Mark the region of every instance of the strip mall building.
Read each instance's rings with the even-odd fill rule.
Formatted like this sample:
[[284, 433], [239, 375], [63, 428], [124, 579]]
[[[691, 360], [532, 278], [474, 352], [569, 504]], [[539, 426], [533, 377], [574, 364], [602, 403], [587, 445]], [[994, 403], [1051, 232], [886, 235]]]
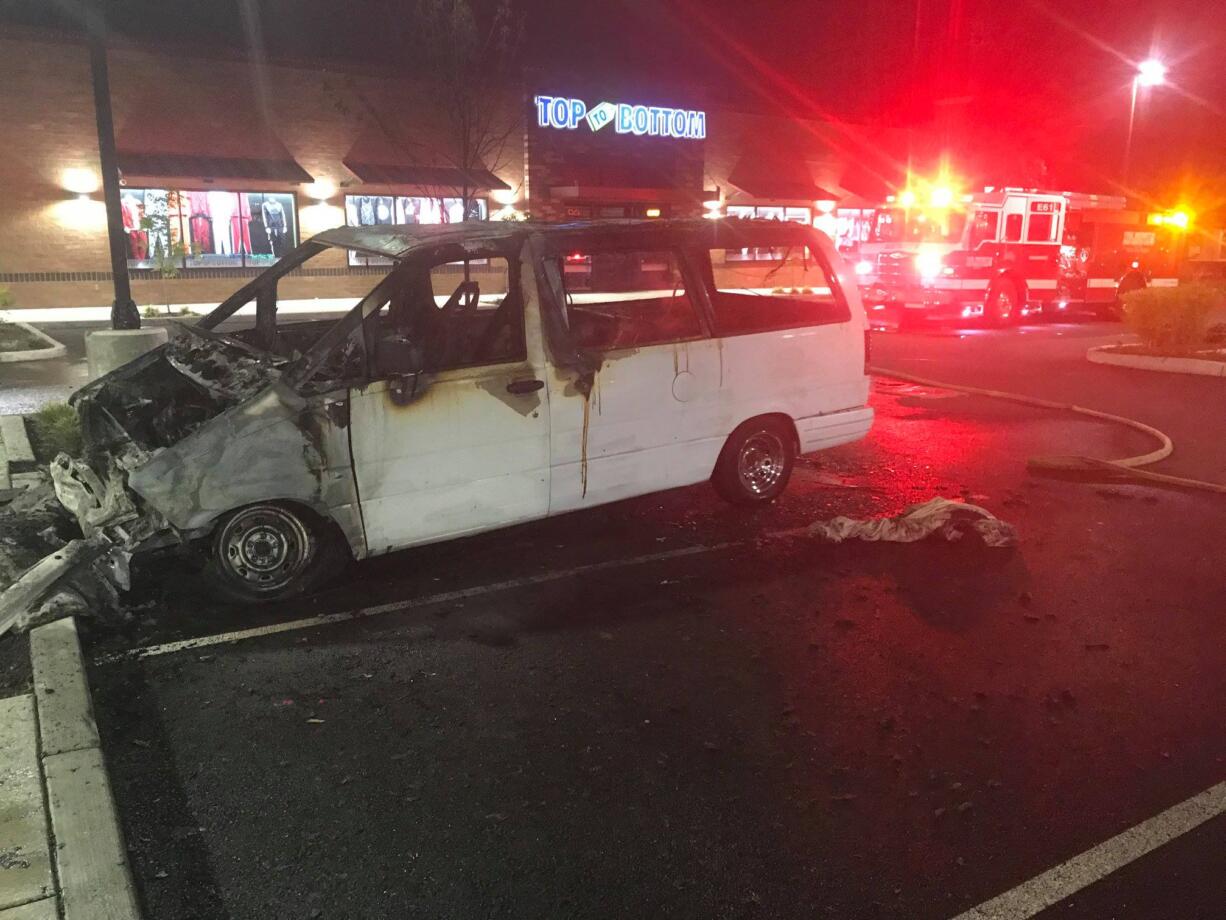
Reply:
[[[254, 64], [232, 55], [186, 56], [180, 49], [115, 46], [109, 52], [110, 83], [122, 182], [121, 205], [136, 303], [214, 304], [298, 242], [331, 226], [460, 220], [464, 190], [471, 196], [470, 214], [491, 219], [700, 216], [717, 205], [723, 214], [825, 223], [834, 202], [885, 191], [826, 124], [720, 109], [691, 91], [626, 84], [529, 85], [500, 101], [508, 125], [479, 167], [458, 168], [438, 90], [402, 82], [383, 74], [297, 63]], [[15, 308], [107, 306], [113, 297], [88, 55], [86, 45], [64, 37], [30, 33], [0, 38], [0, 109], [6, 144], [0, 167], [0, 287], [7, 288]], [[281, 284], [286, 299], [345, 298], [364, 294], [379, 267], [349, 263], [337, 252], [330, 263], [298, 271]]]

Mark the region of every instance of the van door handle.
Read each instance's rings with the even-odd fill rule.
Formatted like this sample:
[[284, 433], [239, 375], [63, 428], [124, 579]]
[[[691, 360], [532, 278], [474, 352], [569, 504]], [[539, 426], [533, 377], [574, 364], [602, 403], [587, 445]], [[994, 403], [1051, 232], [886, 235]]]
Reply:
[[539, 379], [518, 379], [508, 383], [506, 387], [507, 392], [518, 395], [528, 394], [539, 390], [544, 387], [544, 381]]

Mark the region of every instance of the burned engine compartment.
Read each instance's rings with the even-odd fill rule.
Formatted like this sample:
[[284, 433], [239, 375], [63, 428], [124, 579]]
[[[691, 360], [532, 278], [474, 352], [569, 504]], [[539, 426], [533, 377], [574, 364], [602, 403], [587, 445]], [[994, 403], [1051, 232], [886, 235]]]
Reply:
[[193, 434], [201, 425], [268, 386], [278, 375], [275, 360], [231, 339], [183, 326], [173, 340], [77, 392], [70, 401], [80, 414], [87, 451], [92, 460], [129, 442], [147, 452], [170, 446]]

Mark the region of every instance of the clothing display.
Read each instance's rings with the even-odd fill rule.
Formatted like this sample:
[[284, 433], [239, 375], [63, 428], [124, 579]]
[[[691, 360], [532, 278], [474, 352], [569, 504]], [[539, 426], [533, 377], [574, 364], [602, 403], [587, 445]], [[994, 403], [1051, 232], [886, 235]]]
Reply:
[[254, 255], [269, 255], [273, 253], [271, 239], [261, 212], [257, 210], [246, 224], [248, 239], [248, 247], [247, 252]]
[[261, 206], [263, 221], [270, 243], [272, 254], [279, 257], [284, 253], [287, 228], [285, 211], [281, 203], [274, 198], [266, 196]]
[[214, 251], [211, 211], [207, 192], [193, 191], [187, 193], [189, 222], [189, 238], [193, 248], [202, 253]]
[[212, 231], [213, 245], [207, 251], [223, 255], [235, 254], [233, 229], [231, 223], [238, 204], [237, 195], [229, 192], [210, 191], [206, 193]]
[[[182, 264], [187, 268], [247, 265], [249, 256], [258, 258], [261, 263], [283, 256], [297, 244], [296, 205], [294, 194], [286, 192], [242, 192], [215, 190], [124, 189], [121, 198], [121, 210], [129, 260], [134, 267], [147, 268], [157, 252], [169, 253], [182, 242], [187, 245], [188, 253]], [[390, 212], [392, 198], [386, 198], [385, 208]], [[371, 214], [375, 211], [374, 198], [370, 198]]]
[[250, 229], [250, 223], [252, 216], [250, 204], [250, 196], [244, 193], [238, 195], [238, 210], [232, 218], [232, 229], [234, 252], [247, 253], [252, 253]]
[[143, 203], [133, 193], [125, 193], [121, 200], [121, 210], [124, 230], [127, 237], [128, 249], [128, 259], [141, 261], [147, 258], [148, 250], [148, 233], [141, 225], [144, 211]]

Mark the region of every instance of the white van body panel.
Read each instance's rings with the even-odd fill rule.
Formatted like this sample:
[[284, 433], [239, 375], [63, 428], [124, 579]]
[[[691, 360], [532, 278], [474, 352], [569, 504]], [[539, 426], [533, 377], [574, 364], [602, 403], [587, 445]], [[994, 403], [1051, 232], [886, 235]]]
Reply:
[[706, 339], [609, 352], [595, 377], [590, 399], [575, 396], [572, 381], [561, 375], [551, 377], [550, 405], [553, 429], [552, 472], [550, 513], [558, 513], [701, 481], [709, 476], [727, 433], [720, 433], [723, 418], [719, 341]]
[[[848, 321], [615, 350], [604, 353], [587, 398], [578, 385], [580, 372], [552, 366], [543, 340], [541, 308], [528, 244], [521, 254], [526, 359], [521, 362], [444, 371], [431, 376], [423, 392], [399, 406], [383, 380], [350, 391], [352, 454], [369, 556], [709, 480], [729, 435], [746, 420], [765, 415], [784, 416], [794, 424], [800, 454], [863, 438], [873, 422], [864, 363], [865, 319], [855, 284], [842, 276], [845, 267], [824, 235], [820, 240], [827, 263], [837, 269], [850, 315]], [[541, 379], [545, 386], [528, 396], [506, 393], [508, 382]]]
[[[873, 411], [867, 407], [868, 379], [864, 372], [864, 340], [866, 321], [855, 284], [844, 284], [850, 316], [847, 322], [681, 342], [608, 352], [596, 376], [589, 401], [578, 396], [568, 375], [550, 375], [552, 434], [551, 514], [705, 481], [711, 476], [727, 437], [743, 422], [762, 415], [784, 415], [795, 424], [800, 454], [863, 438], [872, 425]], [[827, 238], [822, 237], [827, 263], [842, 271], [842, 261]], [[737, 288], [741, 292], [769, 294], [769, 290]]]
[[418, 544], [422, 544], [545, 517], [549, 510], [550, 452], [549, 388], [522, 395], [507, 393], [506, 385], [515, 380], [545, 380], [548, 374], [540, 328], [533, 274], [526, 265], [522, 274], [524, 280], [526, 361], [444, 371], [434, 375], [423, 393], [399, 406], [392, 398], [386, 379], [350, 391], [352, 454], [368, 549], [371, 556]]

